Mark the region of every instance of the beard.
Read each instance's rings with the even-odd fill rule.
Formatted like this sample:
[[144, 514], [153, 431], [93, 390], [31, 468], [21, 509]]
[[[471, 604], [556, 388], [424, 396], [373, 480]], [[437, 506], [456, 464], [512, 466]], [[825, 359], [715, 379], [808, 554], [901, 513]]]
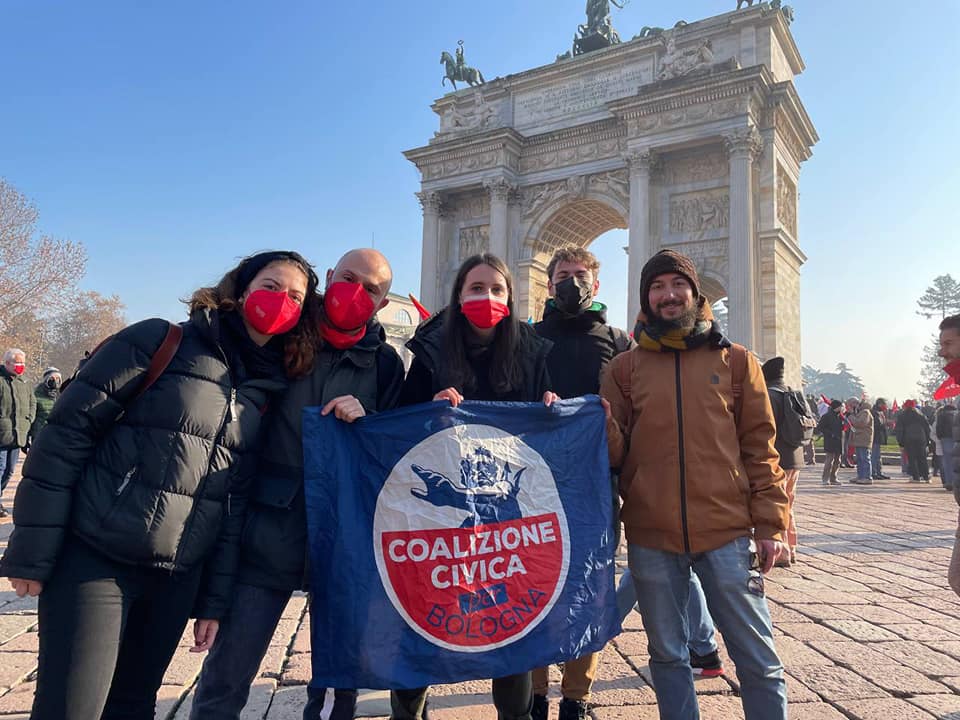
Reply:
[[661, 332], [681, 330], [692, 330], [696, 324], [698, 313], [696, 305], [686, 309], [678, 316], [672, 319], [664, 318], [661, 313], [662, 308], [677, 305], [671, 304], [661, 304], [653, 311], [652, 326]]

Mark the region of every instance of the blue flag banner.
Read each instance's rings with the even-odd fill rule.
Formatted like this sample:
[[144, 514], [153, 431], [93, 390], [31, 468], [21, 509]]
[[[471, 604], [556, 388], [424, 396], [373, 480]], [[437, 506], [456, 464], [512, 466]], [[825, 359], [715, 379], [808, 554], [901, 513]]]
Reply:
[[429, 403], [366, 417], [350, 425], [309, 407], [303, 417], [305, 485], [310, 552], [313, 684], [321, 687], [396, 689], [506, 676], [601, 650], [620, 630], [615, 595], [613, 494], [607, 456], [604, 412], [596, 395], [553, 404], [466, 402], [454, 410], [447, 402]]

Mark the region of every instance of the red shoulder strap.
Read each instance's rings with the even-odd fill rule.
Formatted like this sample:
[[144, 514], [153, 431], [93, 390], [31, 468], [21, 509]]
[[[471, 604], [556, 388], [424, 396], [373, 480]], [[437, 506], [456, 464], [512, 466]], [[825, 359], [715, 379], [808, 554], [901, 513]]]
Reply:
[[732, 387], [734, 399], [734, 415], [736, 424], [739, 426], [742, 413], [744, 385], [746, 379], [747, 367], [747, 351], [744, 346], [737, 344], [732, 344], [731, 351], [731, 365]]
[[131, 400], [135, 400], [142, 396], [157, 380], [167, 368], [178, 350], [183, 334], [182, 328], [179, 324], [169, 323], [168, 331], [158, 350], [152, 357], [145, 376], [138, 391]]

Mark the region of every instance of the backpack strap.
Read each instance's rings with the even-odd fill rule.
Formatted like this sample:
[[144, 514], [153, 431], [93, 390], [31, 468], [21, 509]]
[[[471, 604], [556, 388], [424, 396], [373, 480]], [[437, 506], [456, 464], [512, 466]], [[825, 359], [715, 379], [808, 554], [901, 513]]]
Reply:
[[734, 399], [734, 416], [736, 424], [739, 427], [742, 414], [744, 387], [747, 371], [747, 351], [745, 347], [739, 344], [734, 343], [731, 347], [731, 365], [732, 387]]
[[167, 368], [178, 350], [183, 334], [182, 326], [173, 323], [169, 323], [168, 331], [158, 350], [153, 356], [141, 385], [131, 400], [131, 402], [141, 397], [159, 378]]

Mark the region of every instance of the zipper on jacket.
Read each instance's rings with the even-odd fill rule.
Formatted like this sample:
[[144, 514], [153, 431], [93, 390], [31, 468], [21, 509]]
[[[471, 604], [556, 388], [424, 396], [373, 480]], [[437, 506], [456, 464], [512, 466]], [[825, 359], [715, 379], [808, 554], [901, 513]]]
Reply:
[[[234, 420], [235, 410], [234, 405], [237, 393], [235, 386], [231, 385], [230, 396], [222, 415], [218, 430], [212, 442], [206, 465], [206, 470], [198, 486], [197, 491], [193, 498], [194, 509], [199, 501], [203, 499], [203, 492], [206, 486], [206, 482], [210, 475], [213, 458], [222, 437], [228, 425]], [[188, 539], [190, 530], [196, 514], [192, 510], [183, 529], [171, 566], [171, 574], [177, 568], [184, 541]]]
[[676, 392], [678, 432], [679, 469], [681, 522], [682, 529], [684, 552], [690, 553], [686, 496], [685, 459], [682, 399], [681, 366], [680, 351], [674, 351], [675, 359]]
[[124, 476], [121, 483], [116, 490], [115, 493], [116, 496], [120, 496], [123, 492], [130, 482], [138, 467], [134, 466]]

